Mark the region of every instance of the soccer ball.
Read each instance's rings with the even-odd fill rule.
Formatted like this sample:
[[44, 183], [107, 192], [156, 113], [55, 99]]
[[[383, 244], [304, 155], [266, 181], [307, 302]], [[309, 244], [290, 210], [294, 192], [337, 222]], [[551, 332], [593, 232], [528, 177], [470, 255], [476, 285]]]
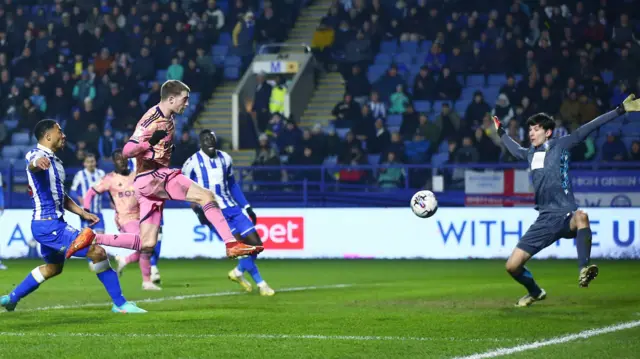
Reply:
[[438, 205], [437, 200], [433, 192], [426, 190], [421, 190], [413, 195], [410, 204], [411, 208], [415, 215], [421, 218], [428, 218], [434, 215], [438, 209]]

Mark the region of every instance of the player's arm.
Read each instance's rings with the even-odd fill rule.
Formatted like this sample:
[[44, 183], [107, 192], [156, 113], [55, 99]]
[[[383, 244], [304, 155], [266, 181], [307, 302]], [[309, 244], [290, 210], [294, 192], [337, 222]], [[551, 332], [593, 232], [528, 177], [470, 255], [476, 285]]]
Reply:
[[50, 160], [40, 151], [34, 151], [27, 155], [26, 162], [27, 160], [27, 168], [29, 172], [35, 173], [43, 170], [47, 170], [51, 165]]
[[95, 186], [90, 188], [83, 198], [83, 207], [86, 209], [91, 208], [91, 204], [94, 197], [103, 193], [107, 191], [109, 187], [110, 176], [106, 176]]
[[95, 215], [85, 210], [76, 203], [72, 198], [65, 194], [64, 208], [69, 211], [79, 216], [83, 219], [89, 222], [89, 225], [92, 226], [99, 222], [99, 218]]
[[557, 140], [558, 142], [566, 147], [570, 148], [582, 142], [595, 130], [619, 116], [624, 114], [627, 112], [640, 112], [640, 100], [636, 100], [634, 94], [631, 94], [615, 109], [599, 116], [595, 119], [581, 126], [572, 133]]
[[167, 136], [167, 131], [163, 130], [154, 130], [155, 128], [153, 124], [148, 127], [150, 128], [138, 127], [123, 149], [123, 155], [127, 158], [135, 157], [145, 152], [155, 145], [161, 140]]
[[509, 153], [518, 159], [523, 160], [527, 159], [528, 149], [522, 147], [506, 133], [498, 117], [494, 116], [493, 119], [497, 132]]
[[257, 222], [257, 217], [251, 206], [247, 200], [240, 186], [236, 181], [233, 172], [233, 166], [232, 161], [230, 156], [229, 159], [229, 166], [226, 174], [230, 192], [233, 197], [243, 209], [245, 209], [255, 226]]

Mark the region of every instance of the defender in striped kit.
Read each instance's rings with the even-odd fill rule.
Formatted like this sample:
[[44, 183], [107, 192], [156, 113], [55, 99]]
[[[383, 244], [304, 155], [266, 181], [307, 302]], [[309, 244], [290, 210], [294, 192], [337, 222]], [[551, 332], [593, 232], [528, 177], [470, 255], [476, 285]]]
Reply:
[[[200, 134], [200, 143], [201, 149], [189, 158], [182, 167], [182, 172], [199, 185], [213, 193], [236, 240], [254, 246], [264, 246], [254, 227], [257, 220], [255, 213], [246, 199], [240, 187], [235, 180], [233, 172], [233, 160], [226, 152], [217, 150], [217, 140], [214, 132], [204, 129]], [[252, 285], [244, 277], [244, 272], [249, 272], [263, 296], [271, 296], [275, 293], [262, 278], [255, 263], [258, 254], [239, 257], [239, 265], [228, 273], [228, 278], [242, 286], [248, 293], [253, 290]], [[201, 223], [207, 225], [212, 231], [216, 230], [207, 219], [202, 208], [192, 205]]]
[[[105, 172], [97, 167], [97, 161], [95, 155], [89, 153], [85, 158], [83, 162], [84, 169], [76, 173], [73, 180], [71, 189], [76, 195], [78, 199], [78, 203], [83, 203], [85, 209], [94, 214], [101, 220], [91, 228], [97, 233], [105, 233], [104, 218], [102, 214], [102, 196], [94, 196], [91, 202], [85, 203], [84, 202], [84, 198], [92, 187], [98, 184], [105, 176]], [[85, 221], [81, 221], [81, 227], [87, 227], [88, 223]]]
[[124, 244], [119, 247], [139, 250], [141, 240], [137, 234], [122, 233], [118, 235], [96, 234], [87, 227], [81, 232], [67, 224], [64, 218], [66, 210], [79, 216], [93, 226], [100, 219], [95, 215], [86, 211], [67, 195], [64, 190], [65, 172], [62, 162], [54, 153], [64, 147], [66, 139], [59, 124], [52, 120], [41, 120], [35, 127], [34, 132], [38, 142], [37, 147], [27, 153], [25, 166], [33, 208], [33, 219], [31, 223], [31, 229], [34, 239], [41, 245], [41, 252], [45, 264], [35, 268], [10, 294], [0, 297], [0, 305], [9, 311], [14, 311], [19, 301], [37, 289], [44, 281], [54, 277], [62, 272], [65, 262], [70, 256], [70, 250], [77, 241], [89, 243], [87, 247], [74, 250], [75, 257], [89, 257], [93, 262], [93, 268], [98, 278], [103, 284], [113, 302], [112, 311], [120, 313], [142, 313], [146, 312], [124, 298], [116, 272], [111, 268], [106, 252], [99, 244], [114, 246], [116, 240]]

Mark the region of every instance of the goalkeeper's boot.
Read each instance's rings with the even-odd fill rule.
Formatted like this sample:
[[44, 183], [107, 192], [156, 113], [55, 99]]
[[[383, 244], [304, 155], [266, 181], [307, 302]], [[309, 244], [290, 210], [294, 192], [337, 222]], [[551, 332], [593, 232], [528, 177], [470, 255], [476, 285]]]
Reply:
[[75, 254], [75, 253], [92, 245], [96, 235], [92, 229], [88, 228], [84, 228], [76, 238], [71, 244], [67, 250], [65, 257], [68, 259]]
[[4, 307], [8, 312], [14, 311], [17, 305], [17, 303], [13, 303], [11, 302], [11, 298], [9, 295], [5, 295], [1, 297], [0, 298], [0, 306]]
[[253, 288], [250, 282], [245, 279], [243, 273], [242, 273], [238, 271], [234, 267], [228, 274], [228, 279], [239, 284], [246, 292], [252, 292]]
[[546, 298], [547, 294], [544, 289], [541, 288], [541, 292], [537, 296], [533, 296], [530, 294], [528, 294], [519, 299], [515, 306], [518, 307], [527, 307], [534, 303], [535, 302], [543, 300]]
[[147, 311], [136, 306], [136, 304], [131, 302], [127, 302], [123, 304], [123, 305], [119, 307], [114, 304], [113, 305], [111, 310], [115, 313], [131, 314], [142, 313], [147, 313]]
[[590, 265], [586, 267], [584, 267], [580, 270], [579, 279], [579, 287], [581, 287], [585, 288], [589, 286], [589, 283], [597, 277], [599, 273], [599, 268], [595, 265]]

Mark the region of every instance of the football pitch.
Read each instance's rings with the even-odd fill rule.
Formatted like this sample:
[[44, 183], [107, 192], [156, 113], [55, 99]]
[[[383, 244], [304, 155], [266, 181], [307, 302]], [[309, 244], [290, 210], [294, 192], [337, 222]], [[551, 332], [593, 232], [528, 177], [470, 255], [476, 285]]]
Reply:
[[[577, 265], [575, 261], [533, 261], [529, 266], [539, 283], [548, 293], [547, 299], [528, 308], [516, 308], [512, 306], [525, 290], [506, 274], [503, 261], [471, 260], [467, 261], [279, 260], [257, 261], [263, 276], [278, 293], [273, 297], [261, 297], [257, 292], [243, 293], [225, 275], [237, 262], [229, 260], [160, 260], [164, 291], [147, 293], [141, 290], [139, 268], [130, 264], [121, 280], [125, 296], [150, 312], [146, 314], [128, 315], [111, 313], [107, 294], [85, 261], [75, 260], [67, 264], [62, 275], [43, 284], [39, 290], [20, 302], [14, 313], [0, 312], [0, 358], [279, 358], [638, 358], [640, 351], [640, 263], [632, 261], [596, 261], [601, 267], [600, 276], [586, 289], [577, 286]], [[0, 293], [7, 293], [41, 262], [30, 260], [8, 260], [9, 271], [0, 271]]]

